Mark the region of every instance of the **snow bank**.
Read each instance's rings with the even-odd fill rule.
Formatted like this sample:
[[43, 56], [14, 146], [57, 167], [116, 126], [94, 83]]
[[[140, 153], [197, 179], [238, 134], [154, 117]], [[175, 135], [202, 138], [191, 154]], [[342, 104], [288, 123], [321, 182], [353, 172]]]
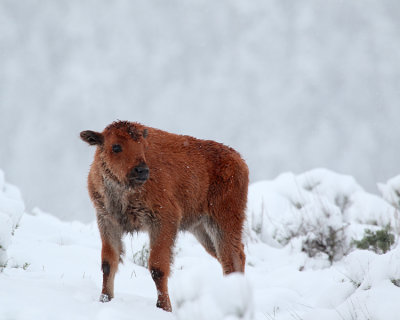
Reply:
[[363, 235], [364, 229], [369, 228], [373, 230], [390, 224], [392, 228], [398, 229], [398, 211], [395, 207], [376, 195], [367, 193], [351, 176], [341, 175], [325, 169], [316, 169], [297, 176], [291, 173], [282, 174], [272, 181], [263, 181], [251, 185], [249, 190], [248, 213], [248, 225], [247, 234], [251, 240], [260, 240], [272, 246], [281, 247], [290, 244], [294, 249], [305, 252], [311, 257], [316, 257], [332, 261], [338, 260], [349, 252], [353, 239], [360, 239]]
[[0, 268], [6, 265], [7, 261], [7, 250], [11, 242], [11, 238], [25, 209], [23, 201], [20, 192], [16, 187], [5, 182], [4, 174], [0, 169]]
[[397, 306], [394, 303], [400, 299], [400, 291], [398, 287], [400, 286], [400, 248], [398, 245], [395, 249], [383, 255], [378, 255], [372, 252], [363, 250], [355, 250], [346, 257], [338, 264], [335, 267], [339, 274], [343, 275], [342, 284], [349, 283], [353, 286], [345, 300], [328, 311], [312, 313], [302, 319], [366, 319], [373, 319], [398, 320]]
[[204, 272], [187, 272], [176, 285], [179, 289], [174, 290], [175, 295], [176, 315], [178, 319], [206, 320], [240, 320], [238, 319], [248, 320], [253, 319], [254, 307], [252, 289], [248, 281], [243, 275], [238, 274], [234, 274], [224, 277], [219, 274], [212, 274], [208, 273]]

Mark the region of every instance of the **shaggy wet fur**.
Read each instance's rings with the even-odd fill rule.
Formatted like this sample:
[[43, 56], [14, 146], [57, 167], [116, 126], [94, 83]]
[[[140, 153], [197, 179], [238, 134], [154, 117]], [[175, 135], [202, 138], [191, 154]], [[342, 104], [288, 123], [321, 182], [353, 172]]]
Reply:
[[[94, 159], [88, 178], [89, 193], [97, 212], [97, 219], [102, 241], [103, 286], [101, 300], [108, 301], [114, 296], [114, 278], [123, 250], [121, 239], [123, 234], [136, 231], [147, 231], [150, 237], [150, 247], [149, 268], [158, 292], [157, 306], [167, 311], [171, 311], [167, 282], [170, 271], [173, 245], [178, 231], [185, 230], [193, 233], [206, 250], [221, 263], [224, 273], [244, 272], [245, 258], [242, 241], [242, 232], [247, 198], [248, 180], [248, 170], [246, 164], [236, 151], [222, 144], [208, 140], [202, 140], [187, 136], [173, 134], [136, 123], [124, 121], [111, 123], [102, 133], [91, 131], [81, 131], [81, 138], [86, 142], [97, 147]], [[143, 167], [148, 169], [147, 173], [141, 173]]]

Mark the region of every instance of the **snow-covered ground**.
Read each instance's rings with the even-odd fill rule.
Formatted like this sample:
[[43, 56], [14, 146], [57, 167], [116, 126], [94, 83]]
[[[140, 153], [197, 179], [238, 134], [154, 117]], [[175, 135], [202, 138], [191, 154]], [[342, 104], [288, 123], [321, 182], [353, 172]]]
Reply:
[[[125, 237], [126, 257], [116, 277], [115, 299], [105, 304], [98, 302], [102, 278], [100, 263], [100, 241], [96, 223], [64, 222], [37, 209], [23, 215], [14, 234], [8, 242], [6, 267], [0, 271], [0, 319], [208, 319], [255, 319], [259, 320], [272, 319], [322, 319], [326, 320], [359, 319], [399, 320], [398, 305], [400, 298], [400, 246], [396, 242], [388, 253], [379, 255], [371, 251], [354, 249], [351, 239], [361, 239], [365, 227], [376, 231], [390, 223], [394, 234], [398, 232], [399, 177], [379, 185], [383, 197], [366, 193], [352, 178], [319, 169], [296, 176], [287, 172], [272, 181], [260, 182], [249, 186], [248, 221], [245, 230], [247, 262], [245, 276], [235, 275], [224, 277], [217, 261], [210, 257], [190, 234], [181, 233], [176, 245], [176, 254], [169, 283], [173, 312], [167, 313], [155, 307], [156, 290], [148, 270], [139, 264], [145, 264], [147, 236], [142, 234]], [[7, 207], [4, 195], [12, 189], [15, 208], [23, 208], [23, 203], [10, 186], [6, 187], [0, 174], [0, 218]], [[341, 246], [323, 242], [335, 231]], [[316, 242], [324, 250], [316, 253], [310, 249]]]

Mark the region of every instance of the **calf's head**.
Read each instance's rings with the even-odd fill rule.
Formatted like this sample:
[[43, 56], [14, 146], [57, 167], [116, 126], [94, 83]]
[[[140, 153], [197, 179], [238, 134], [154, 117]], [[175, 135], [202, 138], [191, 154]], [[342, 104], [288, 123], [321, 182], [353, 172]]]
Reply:
[[80, 133], [81, 139], [91, 145], [96, 145], [98, 149], [95, 156], [100, 163], [103, 171], [103, 175], [125, 185], [132, 187], [136, 187], [144, 184], [149, 179], [150, 171], [146, 163], [145, 152], [147, 145], [147, 140], [148, 130], [141, 125], [134, 123], [123, 121], [118, 121], [111, 124], [101, 133], [88, 130]]

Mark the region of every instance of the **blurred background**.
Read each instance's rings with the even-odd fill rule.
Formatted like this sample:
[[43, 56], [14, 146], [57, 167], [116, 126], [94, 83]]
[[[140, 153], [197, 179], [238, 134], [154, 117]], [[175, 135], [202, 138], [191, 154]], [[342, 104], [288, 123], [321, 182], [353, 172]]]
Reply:
[[86, 129], [101, 130], [115, 119], [138, 121], [165, 130], [219, 141], [236, 148], [248, 162], [252, 181], [270, 179], [287, 170], [298, 173], [317, 167], [324, 167], [353, 176], [369, 191], [376, 192], [376, 184], [400, 173], [400, 2], [396, 0], [303, 0], [233, 0], [229, 1], [185, 0], [57, 0], [0, 0], [0, 168], [5, 171], [6, 179], [20, 187], [29, 210], [35, 205], [66, 220], [91, 221], [95, 215], [86, 191], [86, 177], [95, 151], [79, 139], [79, 132]]

